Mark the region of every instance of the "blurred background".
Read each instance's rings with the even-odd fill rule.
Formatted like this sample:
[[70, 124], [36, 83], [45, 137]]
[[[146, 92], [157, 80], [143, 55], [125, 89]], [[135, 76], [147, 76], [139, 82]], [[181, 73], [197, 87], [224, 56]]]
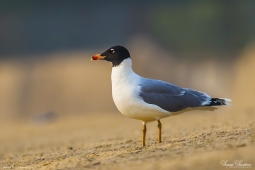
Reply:
[[217, 1], [213, 0], [203, 1], [168, 0], [156, 1], [149, 0], [145, 1], [110, 1], [106, 2], [95, 0], [90, 2], [81, 0], [71, 1], [1, 1], [0, 11], [0, 118], [28, 119], [36, 115], [39, 120], [42, 115], [52, 117], [59, 115], [72, 115], [94, 113], [118, 112], [111, 98], [111, 84], [110, 80], [111, 64], [106, 62], [90, 62], [90, 57], [96, 53], [101, 53], [113, 45], [123, 45], [129, 49], [133, 62], [133, 70], [144, 77], [160, 79], [185, 87], [193, 88], [205, 92], [214, 97], [225, 97], [233, 99], [233, 107], [238, 115], [240, 109], [250, 113], [254, 113], [255, 85], [254, 75], [255, 71], [255, 1], [249, 0], [243, 1], [233, 0]]

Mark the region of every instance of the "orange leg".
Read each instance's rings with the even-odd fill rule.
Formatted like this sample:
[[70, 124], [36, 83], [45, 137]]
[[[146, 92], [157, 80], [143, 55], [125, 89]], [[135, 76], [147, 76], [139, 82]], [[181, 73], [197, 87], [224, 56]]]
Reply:
[[146, 131], [147, 130], [146, 125], [147, 124], [143, 123], [143, 138], [142, 145], [145, 146], [145, 143]]
[[158, 128], [158, 143], [159, 143], [163, 142], [161, 140], [161, 135], [162, 125], [160, 121], [161, 120], [157, 120], [158, 122], [158, 126], [157, 124]]

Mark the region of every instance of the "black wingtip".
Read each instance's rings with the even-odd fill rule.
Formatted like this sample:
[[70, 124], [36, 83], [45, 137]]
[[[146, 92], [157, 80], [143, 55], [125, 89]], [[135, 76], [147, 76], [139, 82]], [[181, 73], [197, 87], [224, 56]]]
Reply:
[[230, 99], [220, 98], [212, 98], [209, 104], [205, 106], [213, 106], [226, 105], [230, 105], [231, 100]]

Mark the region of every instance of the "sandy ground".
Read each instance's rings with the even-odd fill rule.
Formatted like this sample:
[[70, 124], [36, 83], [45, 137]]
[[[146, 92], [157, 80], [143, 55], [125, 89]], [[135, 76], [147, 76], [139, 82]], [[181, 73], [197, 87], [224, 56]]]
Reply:
[[[157, 144], [157, 126], [155, 122], [148, 124], [147, 129], [147, 147], [141, 147], [142, 132], [142, 125], [140, 121], [129, 119], [117, 112], [111, 97], [111, 84], [110, 80], [111, 64], [103, 62], [90, 62], [89, 58], [96, 52], [62, 52], [45, 56], [44, 60], [40, 59], [26, 62], [6, 60], [0, 63], [0, 158], [0, 169], [107, 169], [111, 170], [118, 169], [147, 169], [151, 170], [160, 169], [173, 170], [190, 169], [255, 169], [255, 109], [254, 104], [255, 80], [252, 76], [255, 71], [255, 45], [250, 45], [240, 56], [238, 60], [228, 62], [216, 59], [197, 62], [181, 61], [173, 58], [169, 58], [169, 54], [143, 41], [135, 41], [131, 50], [133, 56], [140, 56], [133, 59], [135, 72], [145, 77], [155, 78], [176, 84], [183, 87], [187, 87], [206, 92], [211, 96], [232, 98], [233, 102], [232, 107], [222, 107], [214, 112], [190, 112], [167, 118], [162, 120], [163, 128], [163, 143]], [[46, 112], [50, 113], [58, 115], [54, 121], [48, 121], [47, 115], [33, 120], [33, 116]], [[241, 164], [246, 166], [237, 166]]]
[[253, 113], [248, 111], [244, 112], [238, 110], [234, 113], [231, 107], [223, 107], [214, 112], [190, 112], [175, 116], [170, 117], [162, 120], [163, 128], [163, 143], [157, 144], [157, 125], [155, 121], [147, 125], [147, 147], [141, 147], [142, 125], [140, 121], [134, 120], [126, 117], [118, 113], [98, 113], [83, 115], [77, 115], [65, 117], [58, 117], [54, 122], [40, 124], [33, 121], [2, 121], [0, 126], [1, 130], [0, 147], [0, 169], [98, 169], [152, 169], [150, 170], [159, 169], [227, 169], [226, 166], [221, 165], [221, 161], [228, 161], [227, 164], [232, 164], [236, 161], [240, 160], [244, 164], [251, 164], [250, 169], [255, 169], [255, 117]]

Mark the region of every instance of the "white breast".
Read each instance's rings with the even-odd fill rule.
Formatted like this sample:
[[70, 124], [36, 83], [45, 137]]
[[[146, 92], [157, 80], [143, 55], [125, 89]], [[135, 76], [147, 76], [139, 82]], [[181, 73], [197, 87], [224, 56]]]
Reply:
[[153, 121], [160, 118], [170, 116], [170, 113], [166, 111], [155, 105], [145, 103], [139, 95], [140, 90], [140, 86], [139, 85], [142, 78], [142, 77], [133, 72], [132, 67], [132, 63], [131, 59], [125, 59], [120, 65], [112, 68], [111, 81], [112, 79], [112, 94], [114, 102], [119, 111], [126, 116], [136, 119], [142, 120], [145, 121]]

